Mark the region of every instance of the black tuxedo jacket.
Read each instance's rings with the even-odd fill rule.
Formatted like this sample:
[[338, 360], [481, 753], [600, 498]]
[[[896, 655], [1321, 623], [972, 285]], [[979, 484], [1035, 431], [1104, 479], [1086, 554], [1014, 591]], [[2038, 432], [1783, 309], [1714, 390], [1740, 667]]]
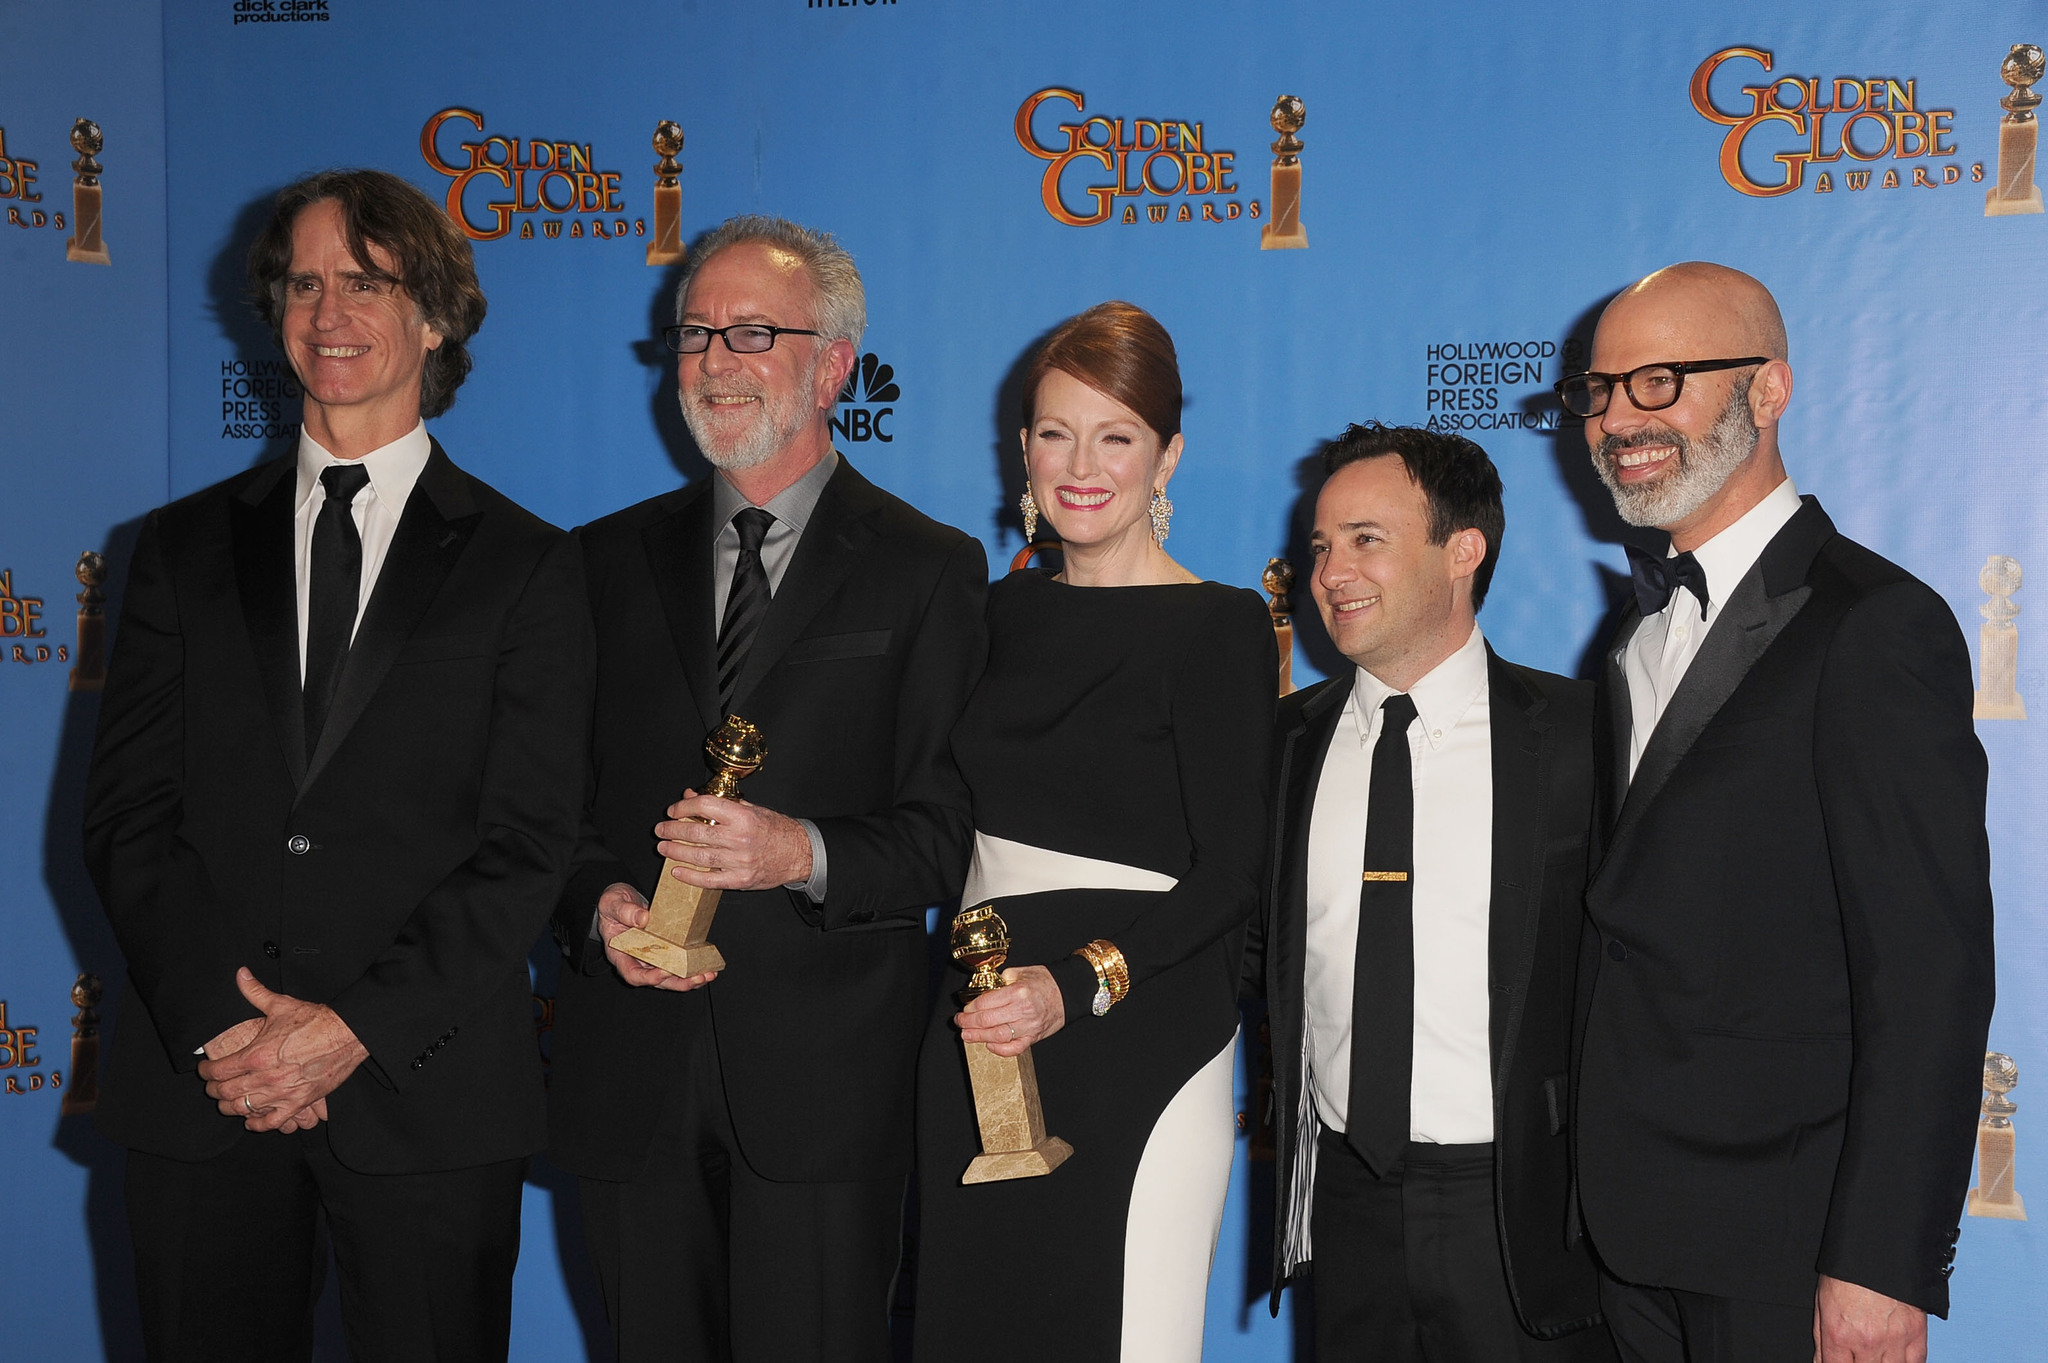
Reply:
[[1626, 1281], [1797, 1306], [1811, 1302], [1817, 1271], [1942, 1314], [1947, 1310], [1947, 1273], [1969, 1170], [1994, 979], [1986, 820], [1986, 759], [1973, 731], [1969, 657], [1951, 612], [1926, 585], [1841, 535], [1810, 496], [1727, 599], [1628, 781], [1630, 709], [1621, 655], [1640, 620], [1631, 608], [1608, 652], [1602, 692], [1606, 846], [1589, 888], [1577, 1099], [1578, 1168], [1588, 1229], [1605, 1266]]
[[624, 985], [589, 932], [598, 897], [609, 883], [629, 883], [651, 896], [662, 867], [651, 828], [686, 788], [702, 789], [708, 770], [702, 742], [719, 721], [713, 600], [714, 501], [707, 482], [655, 498], [582, 528], [599, 656], [589, 805], [577, 867], [561, 900], [556, 932], [572, 964], [559, 982], [550, 1087], [550, 1155], [577, 1174], [623, 1181], [639, 1176], [665, 1095], [681, 1080], [679, 1053], [696, 1028], [713, 1028], [734, 1130], [750, 1166], [774, 1181], [848, 1181], [904, 1174], [912, 1162], [914, 1061], [927, 1013], [925, 907], [959, 893], [972, 839], [966, 792], [950, 757], [949, 734], [985, 661], [986, 558], [979, 543], [875, 487], [843, 460], [823, 491], [752, 645], [731, 708], [763, 731], [767, 761], [742, 787], [743, 799], [818, 824], [827, 849], [828, 899], [819, 906], [798, 890], [725, 892], [711, 933], [728, 966], [708, 988], [685, 994]]
[[130, 1148], [193, 1161], [226, 1151], [242, 1129], [204, 1094], [194, 1049], [254, 1013], [233, 979], [244, 964], [272, 989], [335, 1008], [370, 1056], [330, 1097], [329, 1141], [339, 1160], [362, 1173], [428, 1172], [523, 1156], [542, 1146], [544, 1105], [526, 956], [559, 894], [574, 850], [590, 687], [590, 634], [576, 544], [452, 464], [437, 443], [403, 512], [349, 654], [317, 749], [304, 751], [293, 545], [294, 457], [266, 464], [150, 513], [136, 547], [100, 717], [85, 810], [87, 862], [128, 964], [128, 980], [97, 1112], [103, 1130]]
[[[1538, 1337], [1554, 1338], [1599, 1320], [1596, 1276], [1572, 1207], [1565, 1126], [1573, 977], [1583, 914], [1581, 905], [1596, 798], [1593, 686], [1503, 661], [1487, 649], [1493, 792], [1490, 828], [1492, 859], [1488, 972], [1494, 1105], [1496, 1209], [1509, 1288], [1521, 1324]], [[1276, 725], [1276, 799], [1269, 884], [1251, 947], [1251, 983], [1264, 989], [1270, 1016], [1277, 1182], [1273, 1300], [1300, 1265], [1285, 1263], [1295, 1167], [1308, 1134], [1302, 1114], [1307, 858], [1313, 804], [1328, 747], [1352, 681], [1348, 673], [1282, 699]]]

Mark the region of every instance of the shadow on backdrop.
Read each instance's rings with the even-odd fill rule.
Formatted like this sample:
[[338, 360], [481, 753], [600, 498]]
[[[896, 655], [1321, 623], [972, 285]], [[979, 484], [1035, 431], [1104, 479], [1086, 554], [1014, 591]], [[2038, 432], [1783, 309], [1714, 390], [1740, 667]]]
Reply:
[[250, 247], [268, 222], [281, 185], [249, 201], [235, 216], [207, 271], [208, 312], [232, 351], [227, 362], [238, 370], [221, 376], [248, 387], [223, 387], [221, 429], [250, 430], [251, 435], [231, 437], [233, 444], [248, 453], [245, 468], [295, 453], [301, 416], [298, 383], [270, 329], [258, 315], [249, 290], [248, 257]]
[[[1615, 510], [1613, 499], [1590, 462], [1584, 422], [1567, 414], [1550, 434], [1552, 457], [1561, 482], [1580, 510], [1585, 534], [1596, 542], [1614, 544], [1632, 543], [1662, 551], [1665, 538], [1660, 532], [1629, 526]], [[1588, 562], [1603, 605], [1601, 620], [1579, 654], [1574, 675], [1582, 679], [1599, 680], [1604, 649], [1631, 597], [1630, 577], [1596, 561]], [[1592, 302], [1570, 325], [1560, 348], [1562, 373], [1580, 372], [1591, 363], [1593, 333], [1612, 294]], [[1560, 410], [1555, 393], [1544, 391], [1525, 398], [1521, 405], [1524, 412], [1549, 413]]]

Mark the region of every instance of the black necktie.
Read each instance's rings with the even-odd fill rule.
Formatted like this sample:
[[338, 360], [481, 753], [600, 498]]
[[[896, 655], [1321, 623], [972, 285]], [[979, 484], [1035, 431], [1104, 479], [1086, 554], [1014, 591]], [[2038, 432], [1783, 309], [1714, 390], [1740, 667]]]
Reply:
[[1641, 615], [1646, 618], [1663, 610], [1680, 587], [1691, 590], [1698, 600], [1703, 617], [1710, 602], [1705, 572], [1692, 552], [1683, 552], [1667, 559], [1630, 545], [1625, 545], [1635, 594]]
[[1414, 962], [1412, 910], [1414, 806], [1408, 730], [1418, 711], [1407, 694], [1393, 694], [1382, 703], [1383, 726], [1373, 751], [1355, 963], [1349, 1094], [1346, 1113], [1347, 1141], [1377, 1176], [1383, 1177], [1402, 1159], [1409, 1138], [1412, 1069]]
[[718, 682], [721, 713], [728, 713], [749, 648], [772, 597], [759, 551], [775, 518], [770, 512], [754, 506], [739, 510], [733, 521], [739, 537], [739, 552], [725, 606], [719, 635]]
[[369, 480], [368, 470], [358, 463], [328, 467], [320, 476], [328, 495], [317, 515], [312, 534], [306, 666], [302, 697], [306, 751], [310, 759], [316, 749], [352, 638], [361, 589], [362, 543], [351, 509], [353, 500]]

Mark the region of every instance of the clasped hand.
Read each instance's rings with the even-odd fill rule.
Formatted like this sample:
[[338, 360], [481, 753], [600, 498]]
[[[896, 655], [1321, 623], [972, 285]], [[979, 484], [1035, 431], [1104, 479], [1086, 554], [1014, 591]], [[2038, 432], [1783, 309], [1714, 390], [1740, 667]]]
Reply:
[[686, 791], [684, 797], [668, 809], [668, 818], [655, 826], [658, 853], [677, 864], [672, 873], [681, 881], [704, 888], [743, 890], [767, 889], [804, 882], [813, 874], [810, 837], [796, 820], [747, 802]]
[[198, 1068], [207, 1092], [225, 1115], [241, 1117], [247, 1130], [289, 1132], [311, 1128], [327, 1118], [326, 1097], [352, 1074], [369, 1053], [333, 1009], [269, 990], [246, 967], [237, 971], [237, 985], [246, 1000], [264, 1015], [230, 1027], [206, 1045], [206, 1058]]
[[1017, 1056], [1036, 1042], [1056, 1033], [1064, 1025], [1064, 1003], [1059, 987], [1047, 968], [1035, 965], [1003, 970], [1004, 986], [974, 997], [953, 1019], [964, 1041], [985, 1044], [993, 1055]]

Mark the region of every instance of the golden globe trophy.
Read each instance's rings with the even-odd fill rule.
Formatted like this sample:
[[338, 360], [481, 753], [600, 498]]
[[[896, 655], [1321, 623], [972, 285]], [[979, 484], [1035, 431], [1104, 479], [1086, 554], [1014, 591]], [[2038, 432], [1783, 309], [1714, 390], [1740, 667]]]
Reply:
[[[698, 870], [713, 869], [667, 859], [652, 898], [646, 929], [625, 929], [611, 939], [609, 945], [642, 962], [681, 977], [725, 968], [725, 959], [707, 938], [722, 891], [689, 885], [673, 876], [673, 869], [682, 864]], [[761, 767], [768, 753], [760, 730], [733, 714], [706, 738], [704, 747], [714, 773], [702, 793], [729, 799], [738, 798], [738, 783]]]
[[653, 238], [646, 246], [645, 263], [650, 266], [675, 264], [683, 261], [686, 252], [680, 238], [680, 164], [674, 159], [684, 146], [684, 134], [678, 123], [663, 119], [657, 124], [653, 137], [653, 147], [661, 158], [654, 168], [657, 177], [654, 192], [654, 223]]
[[2023, 699], [2017, 691], [2017, 630], [2013, 620], [2022, 610], [2010, 600], [2011, 596], [2022, 585], [2023, 575], [2019, 562], [2005, 555], [1991, 555], [1980, 572], [1979, 583], [1990, 599], [1978, 608], [1985, 621], [1980, 628], [1980, 684], [1974, 700], [1973, 717], [1977, 719], [2024, 720], [2027, 714]]
[[1282, 136], [1270, 146], [1274, 156], [1268, 221], [1261, 228], [1260, 249], [1302, 249], [1308, 246], [1305, 230], [1300, 220], [1301, 170], [1298, 157], [1305, 145], [1295, 136], [1305, 124], [1305, 105], [1298, 96], [1282, 95], [1277, 99], [1270, 116], [1271, 125]]
[[[984, 1043], [963, 1042], [983, 1151], [970, 1162], [960, 1181], [966, 1184], [1048, 1175], [1073, 1153], [1067, 1141], [1047, 1136], [1031, 1052], [1028, 1048], [1015, 1057], [995, 1056]], [[961, 1004], [1004, 984], [1000, 972], [1010, 947], [1006, 924], [991, 904], [957, 913], [951, 930], [951, 952], [955, 959], [973, 972], [967, 987], [955, 995]]]
[[1287, 559], [1276, 557], [1270, 558], [1262, 577], [1262, 584], [1269, 595], [1268, 607], [1276, 637], [1278, 656], [1278, 694], [1284, 697], [1295, 689], [1291, 679], [1291, 668], [1294, 638], [1289, 597], [1295, 581], [1294, 571]]
[[80, 973], [70, 993], [71, 1003], [80, 1010], [71, 1019], [72, 1027], [71, 1062], [60, 1107], [60, 1116], [80, 1115], [93, 1112], [96, 1106], [100, 1017], [96, 1007], [103, 995], [101, 980], [89, 973]]
[[2016, 1133], [2010, 1119], [2017, 1108], [2006, 1095], [2018, 1084], [2017, 1066], [2010, 1056], [1995, 1052], [1986, 1052], [1982, 1079], [1985, 1092], [1978, 1129], [1978, 1185], [1969, 1191], [1967, 1203], [1968, 1215], [1987, 1218], [2027, 1220], [2023, 1202], [2015, 1186]]
[[103, 555], [89, 550], [82, 552], [74, 573], [84, 589], [75, 596], [79, 605], [74, 665], [69, 672], [69, 691], [74, 692], [97, 692], [103, 690], [105, 678], [105, 628], [103, 587], [106, 577], [106, 563]]
[[1985, 216], [1999, 216], [2043, 213], [2043, 195], [2034, 179], [2039, 125], [2033, 112], [2043, 98], [2029, 87], [2042, 80], [2048, 65], [2041, 47], [2030, 44], [2014, 44], [2000, 66], [2000, 76], [2013, 90], [1999, 102], [2007, 112], [1999, 125], [1998, 184], [1986, 192]]
[[102, 194], [99, 177], [104, 169], [95, 158], [104, 147], [101, 128], [91, 119], [81, 118], [75, 121], [69, 140], [78, 156], [71, 164], [74, 171], [73, 235], [66, 243], [67, 261], [110, 265], [110, 256], [102, 238]]

